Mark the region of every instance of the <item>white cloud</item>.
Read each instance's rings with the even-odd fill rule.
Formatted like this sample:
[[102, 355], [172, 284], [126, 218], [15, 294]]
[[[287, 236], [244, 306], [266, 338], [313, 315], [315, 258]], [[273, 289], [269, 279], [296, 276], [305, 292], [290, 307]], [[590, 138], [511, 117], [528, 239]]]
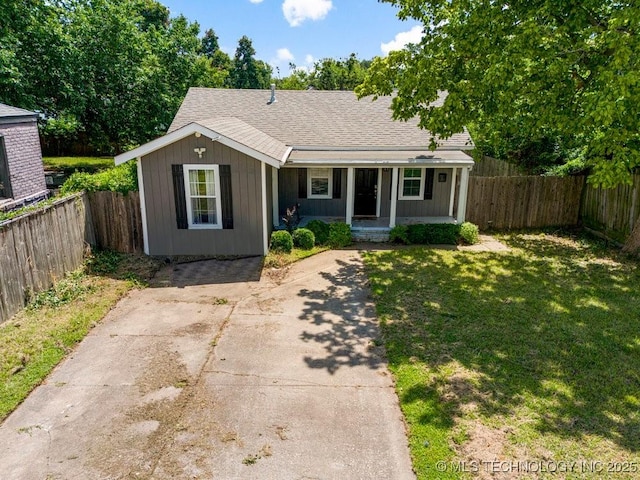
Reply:
[[305, 62], [307, 65], [308, 66], [313, 66], [316, 60], [311, 54], [307, 54], [305, 57]]
[[298, 26], [306, 20], [311, 20], [315, 21], [324, 19], [328, 13], [333, 7], [332, 0], [284, 0], [282, 4], [282, 8], [285, 18], [292, 27]]
[[295, 58], [288, 48], [281, 48], [277, 50], [277, 54], [276, 59], [279, 61], [284, 62], [284, 61], [288, 62], [292, 62]]
[[251, 3], [256, 4], [262, 3], [263, 0], [249, 0]]
[[420, 42], [424, 34], [422, 26], [415, 26], [410, 30], [405, 32], [401, 32], [397, 34], [393, 40], [387, 43], [381, 43], [381, 48], [382, 52], [386, 55], [391, 51], [397, 50], [401, 50], [404, 46], [410, 43], [416, 44]]
[[268, 62], [274, 70], [274, 75], [278, 77], [284, 77], [289, 75], [289, 64], [294, 62], [295, 57], [288, 48], [280, 48], [276, 51], [276, 55]]

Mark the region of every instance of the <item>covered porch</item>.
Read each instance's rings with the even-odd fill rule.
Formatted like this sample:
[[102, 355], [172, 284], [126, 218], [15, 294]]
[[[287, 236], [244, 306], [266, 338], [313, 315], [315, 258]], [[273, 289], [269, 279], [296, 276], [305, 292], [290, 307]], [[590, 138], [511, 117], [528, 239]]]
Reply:
[[469, 173], [474, 163], [471, 157], [462, 151], [435, 151], [427, 155], [422, 152], [396, 149], [375, 151], [318, 151], [294, 150], [285, 166], [271, 176], [272, 209], [273, 227], [284, 228], [283, 218], [287, 209], [297, 204], [302, 226], [314, 219], [330, 222], [340, 221], [349, 224], [353, 231], [387, 232], [395, 226], [416, 223], [461, 223], [465, 221]]

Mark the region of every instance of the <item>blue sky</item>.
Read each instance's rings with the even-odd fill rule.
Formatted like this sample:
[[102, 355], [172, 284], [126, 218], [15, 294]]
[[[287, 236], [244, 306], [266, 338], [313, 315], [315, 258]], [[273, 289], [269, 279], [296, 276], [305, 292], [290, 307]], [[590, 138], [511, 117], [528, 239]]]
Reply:
[[[389, 4], [370, 0], [159, 0], [171, 10], [171, 16], [183, 14], [191, 21], [198, 21], [202, 32], [211, 27], [219, 37], [221, 48], [232, 57], [241, 35], [247, 35], [252, 41], [258, 58], [278, 67], [281, 77], [289, 75], [289, 62], [293, 62], [299, 67], [310, 68], [316, 60], [328, 57], [338, 59], [347, 57], [353, 52], [361, 59], [368, 59], [386, 54], [389, 49], [397, 49], [408, 41], [418, 42], [421, 29], [416, 21], [401, 21], [396, 17], [397, 9]], [[274, 67], [274, 75], [278, 74]]]

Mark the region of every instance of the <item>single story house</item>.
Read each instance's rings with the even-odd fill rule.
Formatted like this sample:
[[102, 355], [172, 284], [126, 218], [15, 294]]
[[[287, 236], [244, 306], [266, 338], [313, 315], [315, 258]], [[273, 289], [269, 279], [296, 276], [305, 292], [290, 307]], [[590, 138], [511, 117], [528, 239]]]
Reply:
[[190, 88], [166, 135], [114, 158], [117, 165], [136, 158], [141, 201], [145, 253], [152, 255], [263, 255], [268, 251], [270, 232], [280, 227], [287, 208], [297, 205], [304, 220], [315, 218], [347, 222], [354, 232], [387, 232], [398, 223], [464, 222], [469, 173], [474, 161], [464, 151], [474, 147], [467, 131], [437, 141], [437, 150], [429, 150], [432, 134], [419, 128], [416, 121], [401, 122], [391, 120], [390, 97], [357, 99], [352, 91], [272, 91]]
[[0, 208], [6, 209], [40, 200], [48, 196], [48, 190], [46, 186], [37, 122], [37, 114], [32, 112], [0, 103]]

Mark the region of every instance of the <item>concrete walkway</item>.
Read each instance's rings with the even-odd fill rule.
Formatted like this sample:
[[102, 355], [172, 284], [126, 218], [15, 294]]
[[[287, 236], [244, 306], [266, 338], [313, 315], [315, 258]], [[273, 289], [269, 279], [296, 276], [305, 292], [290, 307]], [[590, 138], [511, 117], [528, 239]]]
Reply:
[[356, 251], [331, 251], [297, 263], [280, 282], [260, 274], [260, 260], [210, 261], [168, 267], [158, 275], [152, 287], [127, 296], [25, 402], [0, 427], [0, 470], [2, 479], [235, 479], [413, 479], [402, 416], [382, 351], [376, 344], [379, 333], [359, 257]]

